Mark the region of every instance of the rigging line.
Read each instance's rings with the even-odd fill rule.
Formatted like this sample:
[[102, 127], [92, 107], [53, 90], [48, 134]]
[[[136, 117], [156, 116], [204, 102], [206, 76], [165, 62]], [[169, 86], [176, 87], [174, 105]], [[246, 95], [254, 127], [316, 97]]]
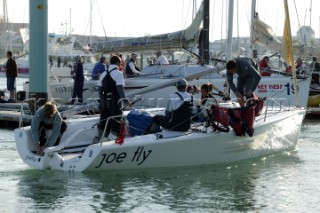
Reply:
[[[251, 27], [252, 24], [250, 19], [252, 18], [249, 18], [248, 10], [249, 11], [251, 11], [251, 9], [245, 9], [246, 12], [245, 12], [248, 24], [249, 28], [249, 33], [252, 29], [252, 25]], [[247, 5], [246, 4], [247, 8], [249, 8], [249, 4], [248, 1], [246, 1]], [[255, 9], [256, 11], [256, 8]]]
[[240, 54], [240, 49], [239, 45], [240, 43], [239, 28], [239, 0], [237, 0], [237, 42], [238, 56], [240, 56], [241, 52]]
[[[160, 21], [159, 25], [160, 29], [160, 35], [162, 32], [161, 26], [162, 22], [162, 15], [161, 17], [162, 12], [161, 8], [162, 8], [160, 4], [160, 2], [161, 0], [158, 1], [158, 6], [160, 9]], [[159, 52], [162, 48], [162, 38], [163, 37], [159, 36]]]
[[[214, 10], [216, 1], [214, 0], [213, 3], [213, 7], [212, 12], [213, 10], [211, 21], [211, 30], [213, 33], [214, 25], [214, 19], [215, 21], [214, 16], [215, 15]], [[213, 40], [214, 39], [213, 34], [212, 32], [211, 36], [211, 40]]]
[[98, 0], [96, 0], [96, 4], [97, 6], [100, 19], [104, 33], [106, 41], [108, 41], [107, 38], [106, 32], [102, 18], [99, 5], [98, 2]]
[[222, 16], [221, 20], [221, 24], [220, 39], [220, 52], [224, 51], [222, 49], [223, 32], [223, 27], [224, 13], [224, 2], [226, 1], [222, 1], [222, 8], [221, 12], [222, 10], [221, 14], [221, 18]]
[[[184, 30], [186, 25], [186, 22], [187, 18], [186, 18], [184, 23], [183, 22], [183, 18], [184, 20], [183, 16], [183, 12], [185, 7], [184, 2], [185, 1], [181, 1], [183, 2], [182, 7], [182, 23], [181, 30]], [[180, 49], [183, 49], [182, 41], [183, 31], [181, 31], [182, 33], [180, 35], [180, 40], [179, 38], [180, 42], [179, 42], [180, 44]], [[190, 0], [189, 3], [188, 10], [187, 8], [187, 13], [186, 17], [187, 17], [188, 17], [188, 13], [190, 8], [191, 2], [192, 1], [194, 0]], [[184, 72], [185, 76], [186, 74], [186, 70], [185, 66], [183, 66]]]
[[[294, 3], [297, 16], [298, 24], [298, 26], [299, 30], [300, 28], [301, 24], [300, 26], [300, 21], [297, 9], [296, 2], [295, 0], [294, 1]], [[300, 37], [301, 35], [301, 41], [302, 43], [303, 34], [302, 36], [302, 32], [300, 29], [300, 35], [301, 33]]]
[[90, 21], [91, 16], [90, 18], [90, 16], [92, 15], [90, 15], [86, 26], [83, 33], [86, 34]]
[[[183, 30], [185, 25], [185, 21], [183, 24], [184, 16], [183, 18], [184, 5], [184, 1], [182, 1], [182, 9], [181, 7], [182, 11], [182, 13], [181, 22], [182, 20], [181, 25], [181, 29], [179, 30]], [[182, 32], [180, 35], [180, 40], [179, 38], [180, 42], [180, 48], [182, 49], [183, 48], [182, 43], [181, 39], [182, 41]], [[189, 2], [193, 0], [191, 0], [188, 2], [191, 3]]]

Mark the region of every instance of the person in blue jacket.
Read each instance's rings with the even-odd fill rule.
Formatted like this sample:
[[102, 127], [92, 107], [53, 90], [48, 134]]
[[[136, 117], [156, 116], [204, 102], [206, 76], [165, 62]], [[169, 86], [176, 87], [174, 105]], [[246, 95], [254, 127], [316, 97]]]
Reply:
[[93, 68], [91, 76], [92, 80], [98, 80], [100, 75], [105, 71], [106, 71], [106, 58], [103, 56], [101, 57], [99, 62], [95, 64], [94, 68]]

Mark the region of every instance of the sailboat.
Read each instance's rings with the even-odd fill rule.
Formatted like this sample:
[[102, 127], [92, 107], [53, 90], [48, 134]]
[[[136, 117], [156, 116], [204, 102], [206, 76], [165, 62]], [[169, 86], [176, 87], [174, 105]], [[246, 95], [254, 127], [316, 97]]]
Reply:
[[[206, 123], [195, 122], [187, 132], [181, 132], [163, 129], [162, 132], [130, 136], [130, 132], [126, 134], [125, 127], [138, 128], [126, 120], [126, 113], [121, 117], [122, 130], [120, 136], [115, 139], [101, 137], [98, 141], [93, 140], [97, 134], [97, 125], [100, 119], [94, 115], [83, 118], [67, 120], [67, 129], [63, 135], [58, 146], [48, 147], [44, 150], [42, 155], [35, 155], [35, 145], [32, 139], [30, 126], [17, 129], [14, 132], [18, 151], [21, 158], [26, 164], [35, 169], [47, 169], [76, 172], [115, 170], [147, 169], [165, 167], [183, 167], [232, 162], [266, 155], [294, 148], [297, 143], [300, 130], [306, 111], [304, 108], [272, 105], [268, 103], [271, 99], [264, 100], [260, 99], [257, 104], [240, 109], [238, 103], [233, 102], [221, 103], [210, 103], [206, 109], [209, 115]], [[167, 85], [163, 83], [143, 90], [151, 92]], [[151, 114], [157, 114], [156, 108], [145, 111]], [[242, 113], [249, 113], [251, 119], [245, 120]], [[238, 113], [236, 121], [229, 113]], [[223, 132], [217, 125], [225, 127]], [[263, 109], [261, 103], [265, 103]], [[115, 117], [110, 117], [108, 121]], [[46, 133], [50, 135], [50, 130]]]

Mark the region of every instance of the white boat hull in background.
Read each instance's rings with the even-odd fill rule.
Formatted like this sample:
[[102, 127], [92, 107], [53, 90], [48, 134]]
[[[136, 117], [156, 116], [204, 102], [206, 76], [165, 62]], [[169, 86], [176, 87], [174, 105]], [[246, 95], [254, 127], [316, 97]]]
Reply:
[[[200, 66], [191, 66], [170, 65], [166, 66], [152, 66], [144, 71], [148, 74], [135, 78], [129, 78], [125, 79], [125, 87], [126, 93], [131, 91], [140, 89], [157, 84], [161, 84], [174, 78], [182, 78], [187, 75], [201, 71], [205, 69]], [[267, 97], [271, 98], [282, 99], [282, 105], [292, 106], [296, 106], [296, 98], [292, 78], [279, 75], [275, 75], [268, 77], [263, 77], [260, 82], [255, 92], [260, 97]], [[147, 107], [165, 107], [167, 103], [167, 99], [169, 95], [176, 90], [174, 85], [164, 88], [155, 90], [155, 91], [140, 94], [144, 101], [137, 103], [138, 106]], [[50, 90], [53, 98], [61, 99], [65, 103], [70, 102], [72, 96], [73, 86], [73, 81], [67, 82], [56, 82], [50, 83]], [[198, 87], [205, 83], [211, 82], [222, 91], [224, 91], [225, 77], [220, 74], [210, 74], [188, 82], [191, 85], [195, 85]], [[297, 79], [299, 94], [299, 106], [303, 107], [307, 107], [310, 84], [310, 78], [308, 77], [304, 79]], [[90, 102], [90, 100], [99, 98], [98, 91], [97, 81], [91, 80], [85, 81], [83, 91], [83, 95], [85, 102]], [[230, 96], [234, 98], [232, 91]]]

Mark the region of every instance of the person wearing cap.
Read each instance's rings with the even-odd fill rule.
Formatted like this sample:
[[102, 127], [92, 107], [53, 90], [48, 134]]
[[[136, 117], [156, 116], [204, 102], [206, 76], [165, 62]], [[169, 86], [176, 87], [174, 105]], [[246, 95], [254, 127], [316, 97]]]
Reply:
[[259, 67], [261, 75], [262, 76], [269, 76], [272, 74], [266, 70], [270, 70], [270, 68], [269, 64], [268, 64], [270, 60], [268, 56], [264, 56], [262, 60], [258, 62]]
[[131, 57], [126, 65], [125, 72], [126, 76], [129, 77], [135, 77], [141, 73], [139, 68], [136, 66], [137, 54], [132, 52]]
[[161, 51], [159, 51], [156, 53], [157, 57], [157, 58], [154, 64], [157, 65], [165, 65], [169, 64], [169, 62], [167, 58], [163, 55]]
[[83, 95], [84, 77], [84, 73], [82, 61], [80, 56], [76, 56], [75, 61], [76, 61], [74, 67], [74, 85], [72, 97], [71, 104], [74, 104], [76, 98], [78, 98], [78, 102], [81, 103], [83, 102]]
[[[261, 75], [260, 74], [257, 70], [256, 66], [253, 60], [249, 58], [245, 57], [239, 57], [235, 59], [228, 61], [226, 65], [227, 75], [227, 81], [228, 85], [238, 99], [240, 106], [244, 106], [246, 98], [252, 97], [253, 92], [254, 92], [258, 85], [261, 79]], [[233, 83], [234, 74], [237, 74], [237, 86]]]
[[179, 79], [176, 83], [177, 92], [170, 95], [167, 105], [165, 115], [155, 115], [153, 118], [153, 124], [150, 129], [152, 131], [155, 126], [158, 125], [166, 129], [176, 131], [186, 131], [190, 129], [192, 112], [194, 104], [193, 103], [193, 96], [189, 94], [186, 90], [187, 90], [188, 84], [185, 79]]
[[95, 65], [92, 71], [91, 76], [92, 80], [98, 80], [100, 75], [105, 71], [106, 71], [106, 59], [103, 55], [100, 59], [101, 60], [97, 63]]

